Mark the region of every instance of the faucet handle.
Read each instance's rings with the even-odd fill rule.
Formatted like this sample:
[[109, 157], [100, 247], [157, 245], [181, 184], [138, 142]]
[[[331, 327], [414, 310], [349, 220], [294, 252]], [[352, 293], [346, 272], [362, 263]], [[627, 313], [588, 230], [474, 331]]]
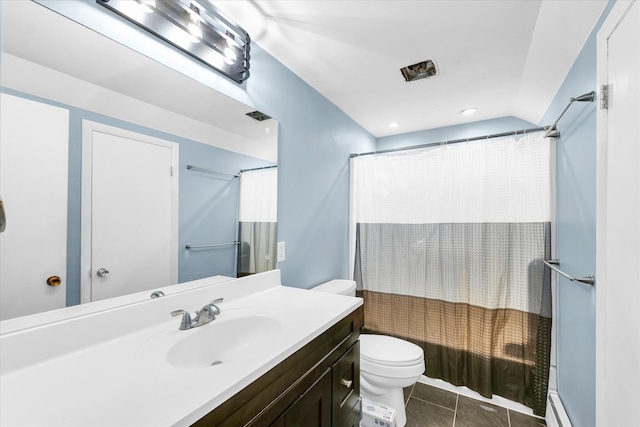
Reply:
[[209, 304], [212, 305], [217, 311], [218, 312], [214, 314], [218, 315], [221, 314], [221, 309], [215, 304], [218, 304], [224, 301], [224, 298], [219, 298], [214, 300]]
[[190, 313], [184, 310], [180, 309], [181, 310], [177, 310], [170, 312], [171, 316], [176, 316], [181, 315], [183, 316], [179, 327], [180, 330], [187, 330], [192, 328], [192, 321]]

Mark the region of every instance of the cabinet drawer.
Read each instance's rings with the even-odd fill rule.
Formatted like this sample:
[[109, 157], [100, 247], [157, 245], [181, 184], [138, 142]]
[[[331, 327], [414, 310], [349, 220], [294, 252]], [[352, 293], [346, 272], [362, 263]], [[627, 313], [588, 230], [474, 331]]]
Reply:
[[333, 413], [333, 425], [337, 427], [342, 425], [345, 419], [359, 399], [360, 389], [359, 363], [360, 361], [359, 340], [333, 365], [332, 376], [333, 374], [333, 391], [332, 395]]

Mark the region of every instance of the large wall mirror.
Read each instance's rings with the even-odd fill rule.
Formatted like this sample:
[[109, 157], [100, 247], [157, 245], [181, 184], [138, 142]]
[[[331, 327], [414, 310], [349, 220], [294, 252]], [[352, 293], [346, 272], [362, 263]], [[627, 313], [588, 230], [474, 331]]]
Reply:
[[[69, 306], [80, 312], [80, 303], [112, 301], [126, 303], [149, 297], [152, 290], [169, 286], [176, 292], [180, 284], [214, 276], [222, 280], [275, 268], [276, 210], [278, 124], [275, 119], [253, 114], [254, 109], [229, 97], [204, 84], [31, 0], [2, 2], [0, 93], [2, 98], [2, 129], [0, 193], [6, 213], [6, 230], [0, 234], [0, 263], [1, 321]], [[153, 178], [152, 157], [167, 161], [157, 168], [166, 178], [168, 190], [157, 190], [167, 199], [156, 205], [150, 204], [152, 188], [160, 179]], [[166, 217], [167, 232], [135, 235], [149, 223], [161, 220]], [[120, 261], [98, 259], [107, 250], [95, 244], [100, 238], [118, 255]], [[99, 285], [109, 289], [116, 279], [125, 281], [125, 290], [114, 293], [99, 291]], [[144, 284], [153, 273], [165, 271], [170, 279]], [[102, 178], [110, 185], [119, 180], [120, 187], [99, 187]], [[162, 233], [169, 240], [152, 240]]]

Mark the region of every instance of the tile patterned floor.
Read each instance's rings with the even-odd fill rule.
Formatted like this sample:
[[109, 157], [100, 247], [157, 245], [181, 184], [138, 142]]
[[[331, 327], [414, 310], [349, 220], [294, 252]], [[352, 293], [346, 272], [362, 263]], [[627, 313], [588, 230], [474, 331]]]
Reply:
[[406, 427], [542, 427], [546, 425], [544, 420], [540, 419], [444, 390], [420, 383], [404, 390], [407, 418]]

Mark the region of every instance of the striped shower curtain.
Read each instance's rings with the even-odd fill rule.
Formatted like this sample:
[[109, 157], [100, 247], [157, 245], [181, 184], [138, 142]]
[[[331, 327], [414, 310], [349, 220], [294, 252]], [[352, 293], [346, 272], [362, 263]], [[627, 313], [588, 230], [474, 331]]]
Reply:
[[551, 257], [552, 180], [551, 141], [536, 133], [520, 139], [508, 138], [381, 155], [352, 158], [352, 241], [354, 276], [364, 302], [366, 331], [396, 336], [416, 343], [424, 349], [427, 376], [470, 388], [489, 398], [496, 394], [530, 407], [540, 416], [545, 412], [551, 346], [551, 278], [542, 261]]
[[244, 171], [240, 174], [239, 230], [239, 242], [237, 276], [240, 277], [275, 269], [276, 262], [277, 216], [277, 168], [264, 169]]

